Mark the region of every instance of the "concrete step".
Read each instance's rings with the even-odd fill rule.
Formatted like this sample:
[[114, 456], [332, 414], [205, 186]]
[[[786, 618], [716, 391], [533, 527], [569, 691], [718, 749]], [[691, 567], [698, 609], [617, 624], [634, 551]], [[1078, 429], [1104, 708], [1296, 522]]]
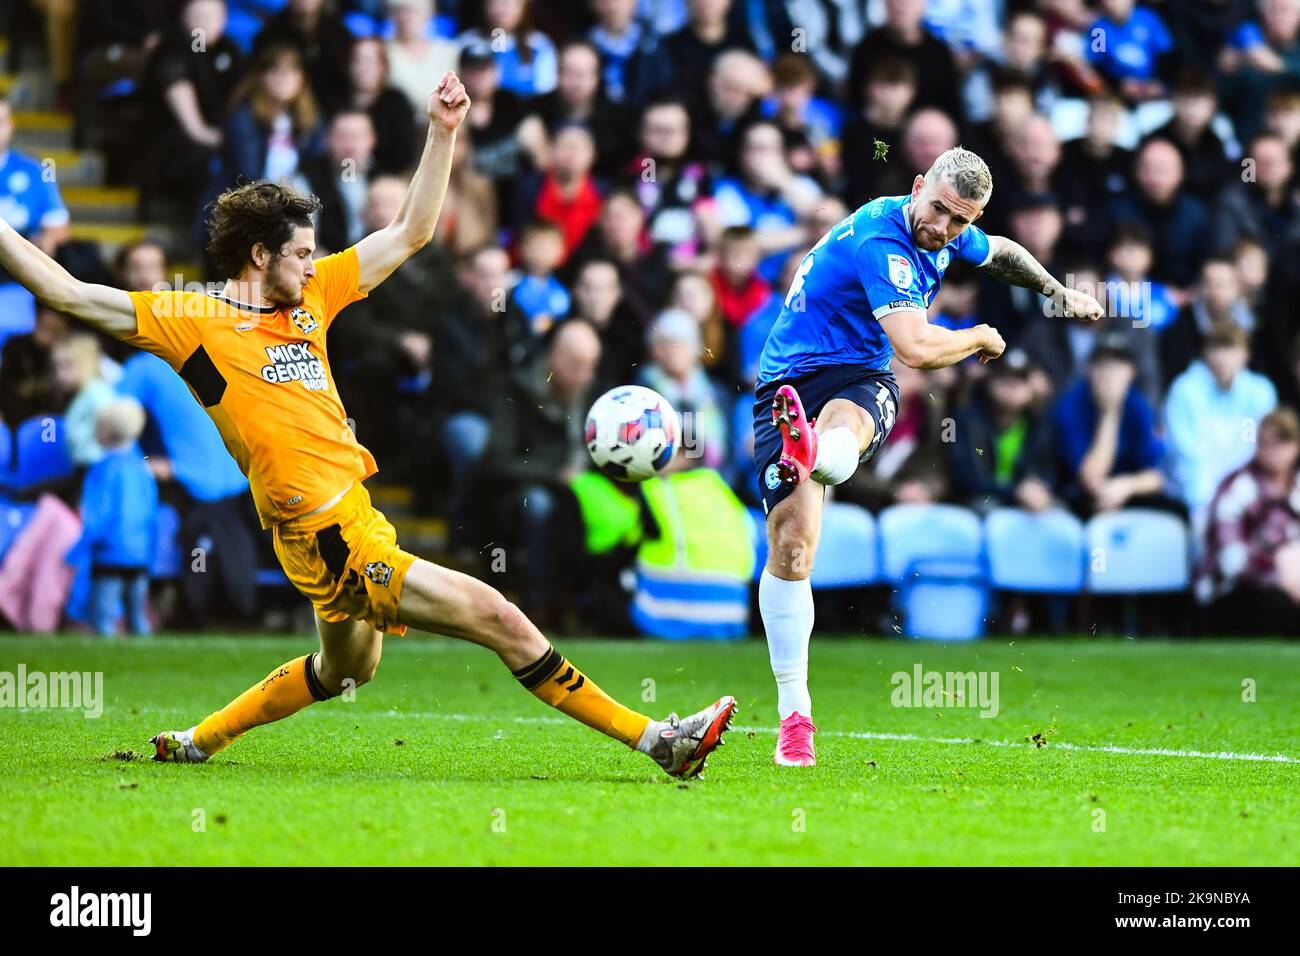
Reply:
[[103, 184], [105, 175], [105, 161], [101, 154], [93, 150], [50, 150], [41, 155], [41, 159], [53, 161], [56, 179], [61, 189], [78, 186], [99, 186]]
[[[445, 552], [447, 540], [447, 529], [446, 522], [440, 519], [405, 517], [395, 517], [385, 512], [397, 532], [398, 541], [405, 550], [422, 557], [429, 557], [441, 555]], [[382, 511], [386, 510], [376, 502], [376, 506]]]
[[391, 510], [394, 514], [403, 513], [409, 511], [412, 500], [412, 493], [410, 488], [402, 485], [378, 484], [368, 487], [374, 505], [381, 510]]
[[112, 224], [89, 222], [78, 222], [74, 217], [70, 227], [72, 238], [92, 241], [98, 244], [105, 261], [111, 261], [121, 247], [141, 240], [147, 237], [159, 241], [166, 248], [172, 245], [174, 238], [169, 227], [153, 224]]
[[19, 150], [40, 156], [52, 150], [70, 151], [74, 145], [74, 121], [72, 115], [53, 111], [19, 111], [14, 114], [15, 130], [13, 144]]
[[72, 222], [89, 222], [128, 225], [135, 223], [139, 201], [138, 191], [132, 188], [89, 186], [70, 186], [61, 190], [61, 195], [70, 212]]

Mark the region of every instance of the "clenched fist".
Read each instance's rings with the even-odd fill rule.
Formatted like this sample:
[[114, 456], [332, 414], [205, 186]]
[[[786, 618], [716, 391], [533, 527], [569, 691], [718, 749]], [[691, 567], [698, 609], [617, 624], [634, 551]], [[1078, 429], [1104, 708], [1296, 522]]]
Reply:
[[427, 106], [427, 112], [431, 122], [435, 123], [450, 132], [456, 131], [466, 116], [470, 106], [470, 100], [462, 83], [454, 72], [448, 71], [441, 80], [435, 90], [430, 94]]

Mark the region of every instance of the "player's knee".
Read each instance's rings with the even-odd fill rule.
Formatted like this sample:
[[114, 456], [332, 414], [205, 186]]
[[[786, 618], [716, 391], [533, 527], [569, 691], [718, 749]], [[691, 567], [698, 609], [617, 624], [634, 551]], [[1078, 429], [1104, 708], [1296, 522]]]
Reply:
[[494, 596], [485, 609], [485, 626], [495, 639], [498, 650], [510, 647], [522, 645], [527, 642], [529, 629], [527, 617], [521, 609], [498, 592], [494, 592]]
[[371, 681], [376, 674], [380, 659], [381, 642], [374, 645], [343, 656], [321, 656], [319, 664], [319, 679], [326, 690], [334, 694], [340, 694], [349, 689], [354, 689]]
[[379, 666], [380, 656], [377, 652], [370, 656], [358, 662], [356, 669], [356, 682], [358, 686], [370, 682], [374, 677]]

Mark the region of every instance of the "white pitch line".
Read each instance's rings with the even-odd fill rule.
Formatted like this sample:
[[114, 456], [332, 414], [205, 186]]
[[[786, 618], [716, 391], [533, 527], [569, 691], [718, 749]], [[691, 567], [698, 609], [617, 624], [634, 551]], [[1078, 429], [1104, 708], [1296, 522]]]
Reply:
[[[1139, 748], [1114, 745], [1089, 745], [1050, 741], [1045, 746], [1058, 750], [1105, 753], [1133, 756], [1150, 756], [1291, 764], [1300, 764], [1300, 758], [1282, 754], [1239, 753], [1224, 751], [1181, 750], [1166, 748]], [[1027, 748], [1035, 745], [1028, 741], [1013, 741], [952, 737], [934, 737], [903, 733], [856, 731], [818, 731], [824, 737], [953, 745], [975, 745], [1010, 748]], [[419, 719], [437, 719], [463, 722], [477, 720], [489, 721], [499, 719], [483, 715], [455, 713], [389, 710], [376, 715], [388, 717], [398, 716]], [[509, 718], [512, 723], [570, 725], [572, 720], [550, 717], [516, 717]], [[746, 733], [777, 735], [778, 728], [737, 726], [732, 730]], [[357, 716], [340, 710], [320, 710], [313, 713], [323, 716]]]

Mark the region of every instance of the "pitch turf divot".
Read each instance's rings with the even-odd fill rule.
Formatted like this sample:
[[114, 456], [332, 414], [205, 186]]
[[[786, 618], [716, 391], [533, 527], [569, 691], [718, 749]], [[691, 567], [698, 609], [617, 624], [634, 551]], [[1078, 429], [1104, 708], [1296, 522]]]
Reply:
[[[1300, 757], [1278, 754], [1240, 753], [1225, 751], [1210, 751], [1128, 747], [1116, 745], [1089, 745], [1052, 741], [1046, 748], [1069, 751], [1107, 753], [1130, 756], [1151, 756], [1290, 764], [1300, 764]], [[952, 737], [936, 737], [902, 733], [855, 731], [818, 731], [821, 736], [826, 737], [951, 745], [972, 745], [1007, 748], [1038, 748], [1030, 741], [1013, 741]], [[380, 716], [459, 721], [492, 721], [501, 719], [474, 714], [404, 711], [393, 710], [376, 714]], [[549, 717], [528, 717], [514, 716], [510, 722], [530, 725], [539, 724], [572, 725], [572, 720]], [[738, 726], [732, 728], [733, 732], [776, 735], [778, 728]], [[314, 712], [312, 716], [344, 716], [352, 718], [358, 715], [323, 710]]]

